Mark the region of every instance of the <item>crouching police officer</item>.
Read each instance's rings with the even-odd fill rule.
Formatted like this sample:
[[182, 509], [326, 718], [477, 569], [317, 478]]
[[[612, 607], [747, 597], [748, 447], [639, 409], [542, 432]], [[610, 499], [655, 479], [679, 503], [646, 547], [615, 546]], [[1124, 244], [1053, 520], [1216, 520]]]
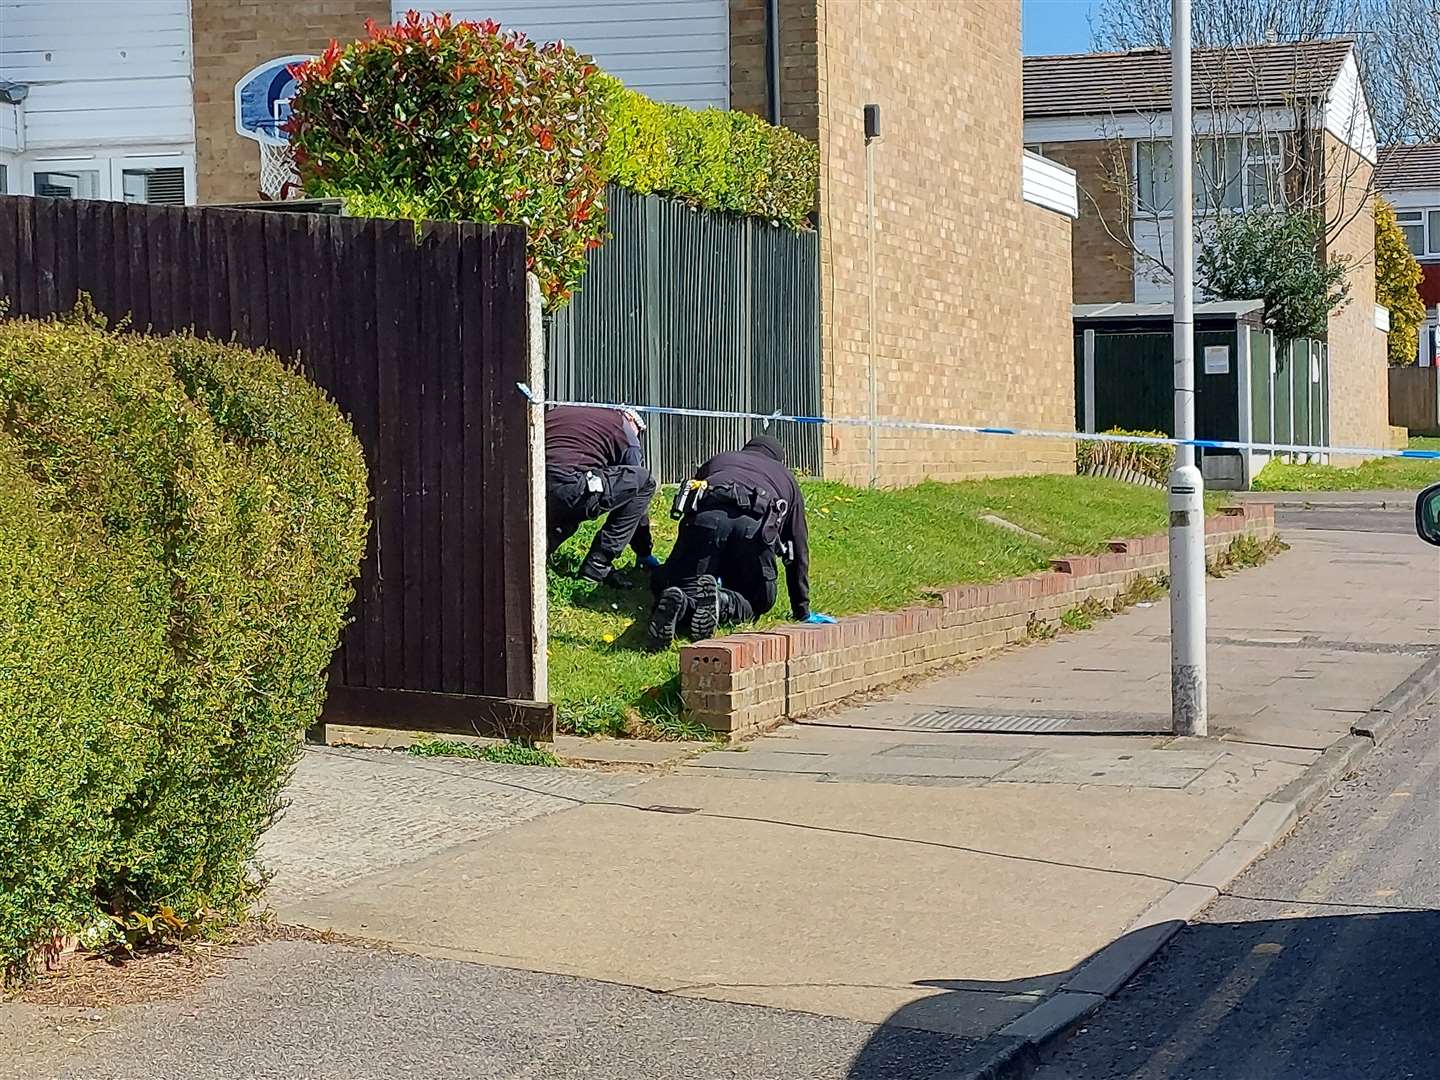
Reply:
[[630, 544], [640, 565], [652, 570], [657, 568], [647, 511], [657, 485], [644, 463], [639, 437], [646, 423], [634, 412], [593, 407], [559, 406], [546, 412], [547, 555], [551, 555], [585, 522], [609, 513], [579, 569], [579, 578], [597, 583], [611, 580], [614, 561]]
[[719, 626], [751, 621], [772, 609], [777, 598], [777, 554], [784, 559], [793, 618], [807, 622], [834, 622], [828, 616], [812, 613], [809, 600], [807, 524], [801, 490], [785, 462], [784, 449], [776, 439], [763, 435], [753, 438], [741, 451], [719, 453], [700, 468], [692, 482], [680, 488], [672, 514], [681, 520], [676, 545], [665, 563], [651, 578], [656, 597], [648, 630], [652, 648], [666, 648], [680, 631], [696, 641], [713, 636]]

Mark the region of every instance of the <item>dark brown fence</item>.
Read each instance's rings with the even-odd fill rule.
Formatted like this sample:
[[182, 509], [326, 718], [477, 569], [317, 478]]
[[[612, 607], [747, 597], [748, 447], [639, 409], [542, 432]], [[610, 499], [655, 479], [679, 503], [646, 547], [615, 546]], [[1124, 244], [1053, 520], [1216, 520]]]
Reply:
[[114, 322], [127, 317], [136, 330], [158, 334], [186, 330], [268, 349], [298, 362], [351, 418], [371, 469], [372, 525], [351, 622], [333, 665], [326, 721], [460, 733], [550, 737], [553, 707], [532, 702], [536, 687], [527, 407], [514, 386], [529, 377], [524, 235], [520, 229], [449, 223], [414, 224], [361, 218], [0, 197], [0, 295], [13, 315], [41, 316], [71, 310], [82, 291]]
[[1389, 419], [1391, 425], [1407, 428], [1412, 435], [1440, 436], [1440, 368], [1411, 366], [1407, 367], [1389, 367], [1388, 372]]

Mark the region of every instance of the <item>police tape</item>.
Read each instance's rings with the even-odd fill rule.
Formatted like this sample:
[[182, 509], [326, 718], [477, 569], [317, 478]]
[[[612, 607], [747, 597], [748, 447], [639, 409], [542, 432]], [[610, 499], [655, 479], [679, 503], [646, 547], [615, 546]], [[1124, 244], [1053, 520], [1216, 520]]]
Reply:
[[764, 413], [606, 402], [537, 399], [528, 384], [517, 383], [518, 390], [533, 405], [540, 408], [563, 406], [599, 408], [643, 414], [708, 419], [750, 420], [765, 423], [875, 428], [1079, 441], [1247, 451], [1271, 454], [1342, 455], [1372, 458], [1403, 458], [1423, 460], [1440, 460], [1440, 450], [1340, 447], [1303, 444], [1207, 439], [1180, 439], [1168, 437], [1053, 430], [991, 425], [974, 425], [879, 418], [823, 417], [787, 414], [780, 412]]

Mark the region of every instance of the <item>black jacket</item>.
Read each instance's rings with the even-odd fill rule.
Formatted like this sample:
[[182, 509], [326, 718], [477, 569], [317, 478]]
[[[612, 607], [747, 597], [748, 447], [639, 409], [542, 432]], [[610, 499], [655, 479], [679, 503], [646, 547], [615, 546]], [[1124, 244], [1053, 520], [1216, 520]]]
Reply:
[[780, 541], [790, 546], [794, 557], [786, 566], [787, 585], [794, 619], [803, 620], [810, 615], [808, 570], [809, 566], [808, 531], [802, 492], [792, 473], [782, 462], [777, 444], [771, 449], [772, 439], [755, 439], [741, 451], [723, 452], [713, 457], [700, 468], [696, 476], [711, 483], [735, 482], [766, 491], [787, 501], [788, 509], [781, 526]]
[[620, 465], [643, 466], [644, 462], [638, 435], [619, 410], [570, 406], [558, 406], [545, 413], [546, 464], [550, 467], [597, 471]]

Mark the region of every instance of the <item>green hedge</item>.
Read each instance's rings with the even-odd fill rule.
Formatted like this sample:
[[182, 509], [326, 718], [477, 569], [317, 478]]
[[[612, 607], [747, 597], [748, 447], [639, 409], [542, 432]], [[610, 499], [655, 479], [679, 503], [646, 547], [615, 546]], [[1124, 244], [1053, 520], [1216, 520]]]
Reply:
[[607, 181], [641, 194], [663, 194], [701, 208], [764, 218], [798, 229], [807, 227], [818, 196], [818, 147], [802, 136], [743, 112], [712, 109], [697, 111], [683, 106], [658, 103], [605, 75], [607, 133], [601, 171]]
[[0, 961], [13, 975], [30, 949], [59, 932], [102, 937], [107, 917], [170, 911], [181, 921], [237, 913], [254, 893], [257, 839], [274, 814], [302, 731], [319, 714], [329, 658], [339, 638], [364, 544], [367, 494], [363, 456], [347, 422], [319, 391], [271, 355], [183, 336], [155, 338], [113, 333], [84, 320], [47, 323], [0, 321], [0, 717]]
[[818, 191], [818, 149], [806, 139], [748, 114], [659, 104], [624, 86], [564, 43], [538, 44], [491, 21], [471, 22], [411, 13], [391, 27], [369, 23], [366, 39], [330, 46], [321, 57], [296, 67], [297, 86], [288, 130], [307, 195], [344, 197], [351, 214], [409, 219], [465, 220], [524, 225], [529, 259], [548, 306], [563, 305], [585, 272], [587, 252], [605, 239], [604, 184], [675, 197], [697, 207], [759, 217], [795, 228], [807, 228]]

